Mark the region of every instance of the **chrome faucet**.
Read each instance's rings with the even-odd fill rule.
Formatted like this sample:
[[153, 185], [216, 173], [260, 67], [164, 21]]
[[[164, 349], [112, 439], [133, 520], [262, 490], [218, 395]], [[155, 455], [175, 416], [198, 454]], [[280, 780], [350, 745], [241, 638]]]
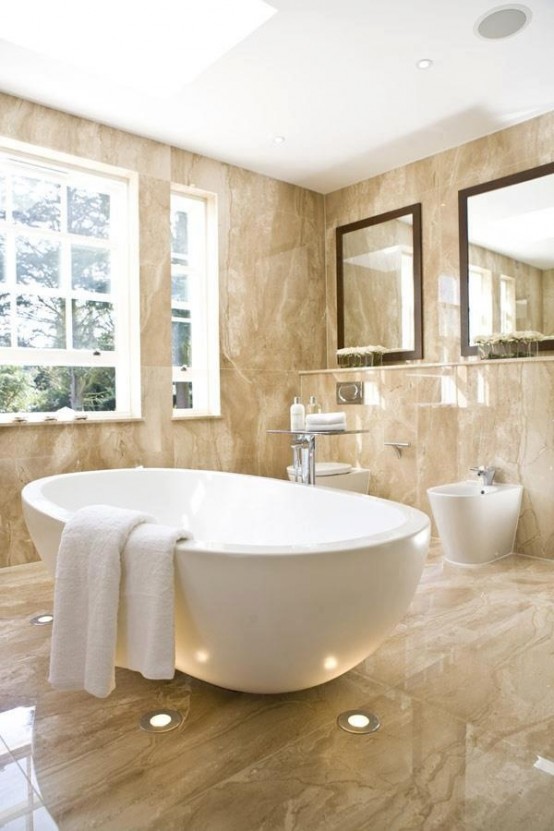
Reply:
[[481, 466], [475, 467], [470, 468], [471, 471], [476, 472], [478, 477], [482, 480], [482, 484], [489, 486], [493, 484], [496, 471], [495, 467], [486, 467], [482, 465]]
[[298, 434], [298, 437], [291, 446], [293, 453], [293, 460], [294, 482], [315, 485], [315, 436], [312, 434]]

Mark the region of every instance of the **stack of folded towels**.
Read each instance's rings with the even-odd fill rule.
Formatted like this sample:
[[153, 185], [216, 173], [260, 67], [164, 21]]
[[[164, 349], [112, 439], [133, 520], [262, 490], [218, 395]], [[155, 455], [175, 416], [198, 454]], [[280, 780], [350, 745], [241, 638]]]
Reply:
[[318, 432], [346, 431], [346, 416], [344, 412], [335, 412], [333, 413], [318, 413], [308, 414], [305, 419], [305, 426], [307, 430]]

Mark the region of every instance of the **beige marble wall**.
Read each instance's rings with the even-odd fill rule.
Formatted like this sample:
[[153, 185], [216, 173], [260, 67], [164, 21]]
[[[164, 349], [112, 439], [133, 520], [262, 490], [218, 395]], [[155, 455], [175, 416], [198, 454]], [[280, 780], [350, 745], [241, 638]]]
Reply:
[[[528, 360], [494, 361], [446, 365], [422, 365], [379, 369], [330, 371], [302, 374], [302, 393], [305, 398], [315, 393], [326, 410], [336, 409], [336, 382], [364, 381], [365, 404], [345, 406], [348, 428], [369, 431], [363, 434], [317, 438], [317, 458], [322, 461], [338, 460], [368, 468], [371, 472], [370, 492], [374, 495], [405, 502], [430, 513], [426, 489], [435, 485], [474, 477], [469, 468], [482, 464], [495, 466], [498, 482], [520, 482], [524, 487], [523, 507], [517, 534], [517, 552], [533, 556], [554, 559], [554, 358]], [[397, 458], [394, 449], [384, 445], [386, 441], [410, 442], [410, 446]]]
[[[327, 195], [326, 198], [326, 265], [328, 308], [328, 367], [336, 366], [336, 276], [335, 227], [421, 201], [422, 205], [424, 297], [424, 361], [451, 365], [432, 366], [418, 362], [409, 366], [367, 371], [358, 376], [351, 371], [302, 376], [302, 395], [318, 394], [326, 407], [336, 409], [335, 382], [339, 379], [364, 378], [369, 404], [346, 407], [349, 426], [369, 428], [368, 435], [319, 440], [321, 458], [354, 462], [370, 468], [372, 493], [410, 503], [429, 512], [426, 487], [466, 477], [470, 466], [489, 463], [498, 468], [498, 480], [524, 484], [524, 504], [517, 537], [518, 552], [554, 560], [554, 361], [550, 359], [514, 362], [462, 362], [460, 356], [459, 260], [458, 241], [458, 190], [543, 164], [554, 160], [554, 112]], [[410, 441], [411, 448], [398, 460], [391, 448], [384, 447], [384, 440]]]
[[[143, 395], [143, 421], [64, 425], [54, 424], [0, 427], [0, 567], [37, 559], [20, 514], [20, 488], [33, 478], [58, 472], [137, 465], [209, 468], [283, 477], [289, 454], [287, 443], [266, 433], [267, 428], [286, 425], [289, 404], [299, 388], [299, 370], [325, 365], [325, 316], [323, 196], [300, 188], [9, 96], [0, 95], [0, 132], [2, 136], [137, 171], [139, 178], [141, 315], [141, 352]], [[172, 422], [170, 365], [169, 194], [171, 182], [193, 185], [217, 194], [219, 207], [220, 309], [222, 418]]]
[[[335, 408], [334, 374], [302, 375], [298, 373], [335, 365], [336, 311], [334, 227], [421, 201], [423, 212], [424, 330], [425, 361], [448, 363], [459, 361], [459, 283], [457, 190], [553, 160], [554, 114], [547, 115], [322, 197], [312, 192], [168, 146], [8, 96], [0, 95], [0, 135], [134, 170], [139, 174], [141, 311], [143, 418], [141, 422], [0, 427], [0, 566], [36, 559], [20, 511], [20, 489], [30, 479], [56, 472], [140, 464], [213, 468], [281, 477], [290, 457], [286, 438], [266, 435], [268, 427], [286, 425], [289, 402], [302, 385], [302, 395], [319, 394], [327, 408]], [[427, 508], [425, 487], [462, 476], [473, 463], [494, 463], [507, 481], [522, 481], [526, 487], [525, 508], [518, 536], [519, 551], [554, 559], [552, 420], [554, 409], [552, 362], [537, 360], [527, 363], [502, 363], [433, 367], [420, 364], [364, 373], [372, 404], [348, 409], [349, 421], [370, 426], [370, 435], [329, 440], [324, 457], [354, 460], [371, 468], [373, 492]], [[170, 372], [168, 221], [169, 182], [174, 181], [218, 193], [219, 207], [222, 418], [172, 422], [169, 396]], [[411, 440], [411, 449], [399, 461], [383, 440]]]
[[458, 360], [460, 355], [458, 214], [458, 190], [550, 162], [554, 159], [554, 112], [510, 128], [326, 195], [325, 200], [326, 224], [326, 270], [328, 305], [328, 367], [336, 366], [336, 272], [335, 227], [416, 203], [422, 203], [424, 338], [424, 356], [426, 361], [448, 362]]

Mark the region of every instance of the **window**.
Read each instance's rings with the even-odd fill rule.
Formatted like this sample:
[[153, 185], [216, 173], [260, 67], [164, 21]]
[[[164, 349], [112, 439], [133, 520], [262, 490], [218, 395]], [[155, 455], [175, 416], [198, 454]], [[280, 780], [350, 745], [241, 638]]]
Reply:
[[474, 265], [469, 264], [469, 308], [470, 330], [472, 336], [492, 334], [493, 330], [492, 276], [490, 271]]
[[138, 283], [132, 250], [131, 179], [118, 172], [101, 174], [68, 162], [21, 154], [11, 150], [0, 153], [0, 420], [12, 420], [15, 414], [52, 414], [65, 407], [94, 418], [138, 416], [140, 405], [138, 343]]
[[401, 339], [400, 348], [403, 350], [410, 350], [414, 349], [415, 342], [414, 287], [414, 271], [413, 252], [402, 246], [401, 253], [400, 280], [400, 294], [399, 303], [401, 311]]
[[504, 275], [500, 275], [500, 332], [508, 334], [516, 330], [516, 296], [515, 279], [509, 276]]
[[173, 189], [171, 197], [171, 303], [173, 406], [175, 416], [193, 416], [220, 415], [219, 386], [218, 284], [217, 273], [216, 205], [215, 196], [188, 189]]

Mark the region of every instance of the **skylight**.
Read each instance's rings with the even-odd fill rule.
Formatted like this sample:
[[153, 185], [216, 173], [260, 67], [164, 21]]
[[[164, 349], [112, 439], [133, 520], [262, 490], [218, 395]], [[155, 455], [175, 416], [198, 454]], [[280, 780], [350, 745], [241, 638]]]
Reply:
[[154, 3], [141, 0], [132, 5], [105, 0], [97, 0], [91, 5], [80, 0], [70, 3], [65, 0], [19, 0], [3, 9], [0, 25], [0, 38], [44, 56], [56, 59], [70, 67], [85, 70], [91, 74], [157, 96], [169, 97], [177, 92], [268, 20], [277, 10], [262, 0], [158, 0]]

